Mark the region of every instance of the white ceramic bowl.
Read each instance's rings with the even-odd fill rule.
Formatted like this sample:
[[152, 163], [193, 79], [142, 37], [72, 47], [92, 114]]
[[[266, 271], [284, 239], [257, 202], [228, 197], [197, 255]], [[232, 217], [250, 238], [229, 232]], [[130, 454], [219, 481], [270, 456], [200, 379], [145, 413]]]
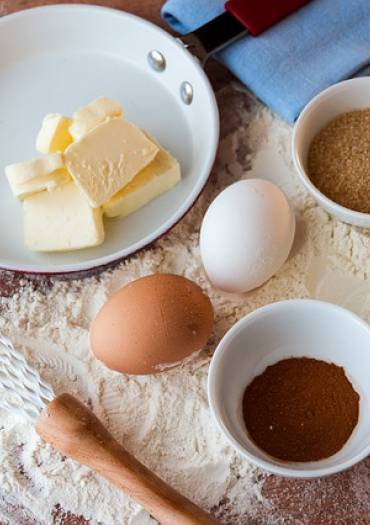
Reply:
[[315, 135], [331, 120], [341, 113], [361, 109], [370, 108], [370, 77], [361, 77], [340, 82], [328, 88], [312, 99], [299, 116], [294, 128], [292, 140], [292, 155], [295, 166], [305, 187], [324, 209], [344, 222], [370, 229], [370, 214], [353, 211], [338, 204], [331, 200], [318, 190], [308, 177], [306, 170], [308, 150]]
[[[220, 343], [213, 356], [209, 373], [208, 390], [210, 406], [217, 423], [231, 445], [250, 462], [273, 473], [289, 477], [304, 478], [311, 478], [324, 476], [342, 471], [357, 463], [370, 453], [370, 326], [350, 311], [329, 303], [305, 299], [298, 299], [274, 303], [261, 308], [244, 317], [229, 330]], [[360, 410], [359, 421], [350, 438], [341, 450], [329, 458], [314, 462], [300, 463], [279, 461], [261, 450], [249, 437], [242, 416], [242, 398], [247, 385], [268, 366], [286, 358], [303, 356], [312, 357], [343, 366], [349, 379], [360, 396]]]

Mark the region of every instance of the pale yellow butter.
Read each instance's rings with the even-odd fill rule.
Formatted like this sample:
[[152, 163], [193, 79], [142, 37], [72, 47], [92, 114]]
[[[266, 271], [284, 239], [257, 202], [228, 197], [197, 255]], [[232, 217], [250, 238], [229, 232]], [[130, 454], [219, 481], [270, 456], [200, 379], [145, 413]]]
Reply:
[[71, 119], [60, 114], [47, 114], [43, 120], [41, 128], [37, 136], [36, 143], [36, 148], [39, 152], [44, 153], [63, 152], [66, 148], [73, 140], [69, 130], [72, 121]]
[[53, 153], [40, 158], [34, 159], [30, 161], [23, 162], [10, 165], [5, 168], [5, 173], [11, 185], [14, 183], [18, 184], [22, 184], [35, 178], [48, 175], [59, 169], [65, 167], [61, 153]]
[[123, 108], [119, 103], [106, 97], [99, 97], [73, 114], [72, 124], [69, 129], [69, 131], [74, 140], [79, 140], [94, 128], [108, 119], [116, 117], [121, 117], [123, 114]]
[[126, 216], [142, 207], [161, 194], [167, 191], [177, 184], [181, 179], [181, 173], [179, 164], [175, 158], [168, 152], [161, 147], [159, 151], [152, 162], [137, 174], [133, 180], [103, 205], [103, 212], [108, 217]]
[[108, 121], [98, 126], [80, 140], [71, 144], [65, 151], [65, 160], [68, 170], [76, 183], [84, 193], [92, 207], [99, 207], [125, 186], [146, 166], [153, 160], [158, 151], [158, 147], [137, 127], [128, 121], [116, 118]]
[[26, 246], [31, 250], [46, 252], [75, 250], [100, 245], [104, 240], [104, 229], [101, 209], [91, 207], [74, 183], [70, 182], [50, 192], [40, 192], [24, 200], [24, 234]]
[[41, 158], [25, 162], [10, 165], [5, 168], [5, 173], [13, 193], [15, 197], [21, 200], [30, 194], [47, 189], [51, 189], [66, 182], [69, 178], [68, 174], [64, 169], [64, 163], [60, 153], [54, 153]]
[[15, 183], [11, 184], [12, 190], [14, 195], [17, 199], [22, 200], [31, 195], [45, 190], [50, 191], [58, 187], [71, 181], [71, 178], [68, 172], [65, 168], [61, 168], [48, 175], [39, 176], [32, 179], [22, 184]]

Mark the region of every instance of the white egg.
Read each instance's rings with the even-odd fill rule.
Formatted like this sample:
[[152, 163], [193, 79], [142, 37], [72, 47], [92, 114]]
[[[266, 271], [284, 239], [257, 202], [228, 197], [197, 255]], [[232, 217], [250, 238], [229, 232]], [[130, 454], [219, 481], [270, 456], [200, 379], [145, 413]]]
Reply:
[[203, 264], [207, 274], [214, 286], [229, 292], [245, 292], [260, 286], [275, 274], [287, 259], [292, 246], [295, 230], [295, 216], [285, 194], [275, 185], [265, 180], [251, 179], [237, 182], [225, 189], [211, 204], [204, 217], [200, 234], [200, 248]]

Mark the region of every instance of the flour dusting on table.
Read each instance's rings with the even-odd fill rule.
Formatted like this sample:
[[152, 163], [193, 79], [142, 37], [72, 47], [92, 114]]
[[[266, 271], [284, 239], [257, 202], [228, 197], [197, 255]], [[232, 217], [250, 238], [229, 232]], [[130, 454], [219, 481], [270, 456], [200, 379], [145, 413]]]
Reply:
[[[266, 497], [264, 488], [273, 478], [250, 465], [231, 449], [214, 424], [208, 407], [206, 387], [208, 366], [211, 352], [226, 330], [245, 314], [265, 304], [287, 298], [312, 296], [344, 304], [370, 321], [370, 292], [367, 277], [370, 272], [370, 236], [365, 231], [339, 223], [314, 204], [299, 183], [290, 160], [290, 127], [275, 118], [239, 87], [227, 87], [219, 93], [222, 129], [219, 157], [207, 187], [197, 204], [185, 219], [151, 249], [142, 252], [114, 269], [84, 280], [35, 284], [25, 279], [18, 294], [1, 299], [0, 328], [40, 371], [58, 393], [68, 391], [88, 403], [119, 441], [141, 461], [181, 492], [206, 509], [212, 510], [224, 523], [238, 524], [295, 522], [293, 510], [274, 508], [272, 496]], [[216, 315], [214, 336], [208, 348], [192, 363], [156, 376], [123, 376], [105, 369], [89, 352], [88, 329], [95, 314], [113, 292], [136, 278], [156, 272], [171, 272], [181, 274], [197, 282], [210, 296]], [[201, 220], [210, 202], [225, 187], [238, 179], [261, 176], [279, 184], [291, 200], [297, 219], [297, 235], [290, 258], [277, 275], [262, 287], [245, 295], [229, 295], [213, 289], [205, 276], [199, 256], [198, 235]], [[37, 524], [55, 524], [56, 509], [61, 508], [91, 520], [91, 524], [114, 525], [120, 523], [131, 525], [146, 525], [154, 522], [137, 504], [87, 469], [53, 451], [49, 446], [42, 443], [30, 425], [0, 411], [0, 494], [5, 498], [9, 495], [36, 517]], [[355, 481], [362, 491], [370, 490], [370, 484], [364, 487]]]

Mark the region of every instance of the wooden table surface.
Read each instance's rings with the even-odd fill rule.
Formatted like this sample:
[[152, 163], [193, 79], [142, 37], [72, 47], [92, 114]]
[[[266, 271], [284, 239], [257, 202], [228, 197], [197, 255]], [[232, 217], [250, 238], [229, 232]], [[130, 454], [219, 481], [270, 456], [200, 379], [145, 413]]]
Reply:
[[[244, 521], [245, 525], [272, 524], [279, 523], [319, 525], [365, 525], [370, 524], [370, 484], [368, 480], [370, 473], [370, 460], [368, 459], [354, 468], [342, 474], [323, 479], [311, 481], [289, 480], [274, 476], [266, 476], [262, 491], [263, 495], [268, 501], [268, 505], [261, 505], [261, 516], [256, 520], [250, 520], [247, 515]], [[159, 13], [160, 6], [163, 2], [159, 0], [115, 0], [91, 2], [84, 0], [75, 3], [91, 3], [123, 9], [149, 19], [163, 26]], [[52, 0], [0, 0], [0, 16], [20, 10], [36, 6], [58, 3], [73, 3], [73, 0], [56, 2]], [[14, 517], [9, 520], [6, 525], [30, 525], [35, 522], [26, 519], [23, 513], [0, 496], [0, 507], [6, 508], [9, 515]], [[8, 296], [16, 291], [20, 277], [9, 272], [0, 272], [0, 295]], [[88, 525], [86, 519], [65, 514], [62, 509], [56, 507], [53, 518], [54, 522], [63, 525]], [[222, 70], [210, 66], [210, 73], [214, 86], [227, 82], [230, 77]], [[218, 509], [228, 505], [228, 501], [220, 503]]]

